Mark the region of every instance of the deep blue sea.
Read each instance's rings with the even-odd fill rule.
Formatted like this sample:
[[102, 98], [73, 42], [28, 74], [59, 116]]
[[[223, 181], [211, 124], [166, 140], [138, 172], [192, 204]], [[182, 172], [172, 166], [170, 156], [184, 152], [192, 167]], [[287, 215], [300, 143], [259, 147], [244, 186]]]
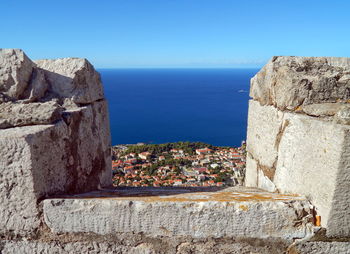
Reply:
[[200, 141], [219, 146], [239, 146], [246, 137], [247, 116], [250, 78], [254, 76], [258, 69], [98, 69], [101, 74], [109, 107], [112, 141], [112, 145], [142, 142], [147, 143], [160, 143], [182, 141]]

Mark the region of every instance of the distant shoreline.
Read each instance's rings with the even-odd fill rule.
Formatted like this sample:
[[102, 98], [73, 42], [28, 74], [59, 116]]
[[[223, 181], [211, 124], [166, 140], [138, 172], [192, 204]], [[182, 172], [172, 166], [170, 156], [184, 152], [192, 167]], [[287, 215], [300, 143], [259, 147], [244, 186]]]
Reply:
[[152, 145], [160, 145], [169, 144], [173, 144], [181, 142], [186, 143], [202, 143], [210, 146], [223, 148], [227, 147], [228, 148], [236, 148], [240, 147], [244, 144], [245, 144], [245, 140], [242, 140], [241, 145], [241, 146], [220, 146], [214, 145], [199, 141], [191, 142], [193, 141], [178, 141], [174, 142], [156, 143], [152, 143], [152, 141], [146, 142], [131, 143], [127, 144], [122, 144], [112, 145], [112, 147], [125, 146], [135, 146]]
[[112, 164], [113, 182], [114, 186], [123, 186], [142, 187], [151, 186], [155, 187], [170, 186], [195, 187], [202, 186], [215, 186], [219, 187], [228, 186], [242, 185], [244, 177], [245, 167], [245, 142], [242, 142], [242, 146], [238, 148], [228, 147], [220, 147], [200, 142], [174, 142], [176, 143], [153, 144], [146, 144], [142, 143], [123, 145], [117, 145], [112, 148]]

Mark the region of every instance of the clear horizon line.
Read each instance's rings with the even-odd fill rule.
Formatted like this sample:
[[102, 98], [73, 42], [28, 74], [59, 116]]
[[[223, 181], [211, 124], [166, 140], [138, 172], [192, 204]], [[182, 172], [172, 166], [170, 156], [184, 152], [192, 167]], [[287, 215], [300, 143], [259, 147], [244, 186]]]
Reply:
[[142, 67], [94, 67], [97, 69], [260, 69], [264, 66], [250, 66], [228, 67], [201, 67], [177, 66], [172, 67], [156, 66], [144, 66]]

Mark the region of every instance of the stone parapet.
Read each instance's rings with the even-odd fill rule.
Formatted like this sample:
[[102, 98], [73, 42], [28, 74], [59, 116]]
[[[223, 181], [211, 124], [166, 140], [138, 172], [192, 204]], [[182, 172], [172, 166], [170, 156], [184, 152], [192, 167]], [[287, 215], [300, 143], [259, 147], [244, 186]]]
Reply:
[[0, 49], [0, 215], [2, 219], [0, 223], [0, 234], [9, 234], [30, 235], [35, 234], [41, 223], [41, 210], [40, 203], [43, 199], [52, 195], [84, 192], [110, 186], [111, 179], [110, 131], [109, 126], [108, 107], [103, 95], [103, 89], [99, 75], [88, 61], [84, 59], [72, 58], [53, 60], [41, 60], [36, 63], [31, 61], [21, 50], [5, 49]]
[[296, 193], [304, 195], [316, 206], [317, 216], [321, 216], [321, 225], [327, 229], [327, 235], [334, 237], [350, 237], [350, 231], [350, 160], [349, 156], [350, 138], [350, 127], [349, 123], [350, 111], [349, 97], [350, 85], [350, 60], [346, 58], [313, 58], [291, 57], [275, 57], [251, 80], [251, 94], [253, 98], [249, 103], [247, 142], [247, 164], [245, 186], [257, 187], [271, 191], [283, 193]]
[[286, 239], [304, 238], [313, 234], [313, 210], [311, 204], [303, 197], [292, 195], [285, 195], [262, 192], [258, 190], [239, 190], [233, 191], [229, 188], [222, 191], [208, 192], [193, 192], [188, 189], [137, 189], [115, 190], [88, 193], [65, 198], [48, 199], [44, 200], [43, 212], [46, 224], [54, 233], [74, 233], [91, 232], [102, 235], [125, 233], [142, 233], [147, 236], [155, 237], [164, 236], [188, 236], [194, 238], [219, 237], [238, 237], [261, 238], [272, 237]]
[[70, 58], [32, 61], [20, 50], [6, 49], [0, 51], [0, 218], [0, 253], [270, 253], [349, 253], [350, 150], [350, 107], [349, 60], [344, 58], [321, 58], [275, 57], [252, 79], [251, 94], [253, 98], [249, 103], [246, 186], [262, 188], [127, 188], [109, 189], [112, 181], [108, 109], [99, 75], [86, 59]]
[[131, 187], [97, 191], [57, 198], [45, 199], [43, 209], [44, 223], [37, 234], [30, 239], [17, 238], [8, 236], [8, 240], [0, 240], [0, 253], [11, 253], [15, 250], [19, 253], [163, 253], [183, 254], [188, 253], [251, 253], [274, 254], [285, 253], [289, 254], [304, 253], [349, 253], [349, 243], [344, 239], [331, 239], [324, 236], [319, 227], [314, 226], [315, 221], [313, 208], [304, 197], [297, 195], [287, 195], [266, 192], [251, 188], [149, 188], [134, 188]]

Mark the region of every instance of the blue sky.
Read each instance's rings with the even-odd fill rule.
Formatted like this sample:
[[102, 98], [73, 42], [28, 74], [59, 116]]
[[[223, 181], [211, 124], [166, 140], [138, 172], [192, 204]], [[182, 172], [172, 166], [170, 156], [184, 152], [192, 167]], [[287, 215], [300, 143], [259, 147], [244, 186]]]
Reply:
[[105, 0], [94, 1], [90, 0], [30, 1], [5, 1], [1, 3], [0, 14], [1, 29], [0, 48], [22, 48], [31, 59], [68, 57], [72, 56], [88, 58], [97, 68], [132, 67], [261, 67], [272, 55], [329, 56], [341, 56], [350, 57], [350, 1], [342, 0], [325, 1], [303, 0], [284, 1], [214, 0]]

